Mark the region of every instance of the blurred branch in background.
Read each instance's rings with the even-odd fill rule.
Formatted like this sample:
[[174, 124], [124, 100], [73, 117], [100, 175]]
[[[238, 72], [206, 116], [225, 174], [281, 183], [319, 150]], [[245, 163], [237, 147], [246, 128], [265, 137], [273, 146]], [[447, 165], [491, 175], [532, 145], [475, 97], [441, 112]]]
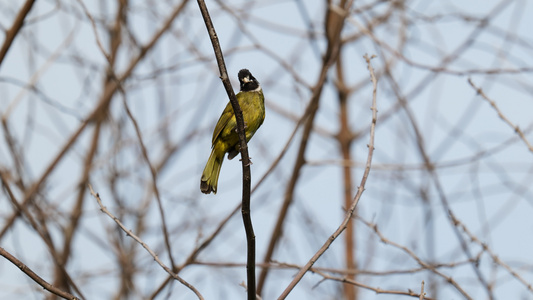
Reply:
[[204, 299], [200, 293], [191, 285], [181, 278], [162, 262], [149, 246], [145, 243], [137, 236], [130, 230], [128, 230], [118, 218], [112, 214], [102, 202], [98, 193], [95, 192], [90, 184], [88, 186], [91, 194], [96, 200], [102, 212], [109, 216], [126, 234], [142, 246], [165, 271], [172, 277], [188, 288], [195, 293], [198, 299]]
[[[369, 148], [364, 173], [353, 200], [348, 203], [346, 214], [342, 222], [336, 230], [313, 256], [304, 267], [301, 268], [298, 273], [278, 299], [285, 299], [292, 290], [308, 271], [327, 250], [340, 235], [342, 233], [346, 230], [347, 234], [352, 232], [352, 230], [348, 230], [349, 226], [353, 226], [351, 221], [353, 217], [358, 204], [364, 191], [366, 182], [370, 172], [373, 154], [374, 152], [375, 129], [377, 120], [377, 81], [371, 61], [374, 56], [370, 57], [366, 53], [364, 57], [365, 58], [368, 68], [373, 86], [372, 95], [372, 104], [371, 108], [372, 114], [372, 119], [370, 129], [370, 134], [368, 148]], [[353, 290], [345, 290], [345, 297], [355, 297]], [[354, 281], [351, 273], [348, 273], [347, 282]], [[352, 249], [352, 244], [345, 248]], [[348, 270], [356, 268], [347, 266]], [[351, 241], [351, 237], [346, 239]]]
[[[238, 87], [233, 74], [247, 67], [261, 83], [266, 99], [267, 119], [247, 147], [254, 160], [250, 194], [257, 255], [258, 292], [264, 300], [279, 297], [301, 268], [304, 275], [291, 287], [290, 296], [296, 299], [359, 299], [395, 297], [437, 299], [527, 299], [533, 296], [533, 244], [525, 229], [533, 227], [533, 171], [531, 154], [533, 73], [532, 4], [523, 0], [490, 0], [483, 4], [434, 1], [261, 1], [230, 0], [207, 3], [229, 75], [226, 86]], [[4, 1], [0, 3], [0, 30], [4, 33], [0, 51], [0, 178], [0, 244], [4, 249], [58, 289], [81, 299], [190, 299], [192, 290], [174, 279], [179, 276], [206, 299], [244, 299], [246, 241], [240, 220], [242, 165], [232, 161], [223, 164], [217, 197], [203, 196], [197, 186], [216, 121], [227, 100], [201, 15], [194, 1], [70, 1], [50, 1]], [[376, 125], [371, 179], [364, 184], [365, 194], [344, 230], [310, 267], [305, 265], [343, 221], [353, 202], [359, 178], [364, 177], [372, 121], [368, 99], [374, 89], [361, 56], [367, 53], [378, 56], [372, 60], [379, 92], [379, 121]], [[0, 261], [0, 299], [57, 298], [27, 277], [3, 257]], [[159, 259], [161, 264], [99, 210], [87, 187], [89, 181], [126, 231], [134, 233]]]
[[517, 126], [515, 125], [501, 112], [496, 103], [492, 100], [484, 93], [482, 89], [477, 87], [472, 81], [470, 78], [468, 81], [471, 86], [475, 89], [477, 93], [491, 105], [497, 113], [500, 118], [512, 128], [516, 132], [526, 145], [530, 152], [533, 152], [533, 146], [530, 144], [522, 130]]

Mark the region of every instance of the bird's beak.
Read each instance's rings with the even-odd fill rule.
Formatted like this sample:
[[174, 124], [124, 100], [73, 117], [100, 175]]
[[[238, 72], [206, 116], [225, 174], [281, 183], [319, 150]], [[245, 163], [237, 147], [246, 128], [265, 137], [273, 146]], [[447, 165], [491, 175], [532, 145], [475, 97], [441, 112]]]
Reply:
[[243, 78], [243, 82], [246, 83], [250, 82], [250, 80], [248, 76], [247, 76]]

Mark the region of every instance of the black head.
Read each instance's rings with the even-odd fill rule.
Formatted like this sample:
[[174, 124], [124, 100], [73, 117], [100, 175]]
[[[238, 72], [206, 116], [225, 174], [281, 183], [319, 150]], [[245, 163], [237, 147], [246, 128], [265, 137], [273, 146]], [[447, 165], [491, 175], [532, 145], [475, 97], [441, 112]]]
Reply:
[[238, 74], [238, 76], [240, 84], [240, 90], [243, 91], [252, 91], [258, 89], [260, 86], [259, 82], [256, 79], [247, 69], [241, 69]]

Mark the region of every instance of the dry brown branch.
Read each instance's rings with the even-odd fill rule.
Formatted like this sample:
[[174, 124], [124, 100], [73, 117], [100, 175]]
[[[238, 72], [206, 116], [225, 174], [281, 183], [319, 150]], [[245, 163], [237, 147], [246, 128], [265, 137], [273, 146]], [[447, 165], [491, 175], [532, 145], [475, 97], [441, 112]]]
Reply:
[[[434, 163], [426, 147], [426, 144], [422, 130], [417, 121], [413, 109], [409, 104], [408, 99], [414, 92], [407, 96], [403, 95], [397, 80], [393, 75], [390, 69], [386, 68], [385, 72], [386, 78], [389, 82], [400, 106], [407, 116], [409, 123], [413, 130], [416, 138], [416, 149], [420, 158], [423, 162], [437, 192], [438, 198], [442, 204], [442, 207], [448, 215], [449, 223], [454, 233], [463, 252], [470, 261], [473, 257], [469, 247], [452, 220], [454, 213], [452, 210], [439, 175], [435, 170]], [[468, 39], [449, 55], [442, 59], [440, 65], [443, 66], [449, 64], [458, 58], [460, 53], [467, 50], [469, 45], [474, 41], [475, 37], [482, 33], [480, 31], [484, 26], [480, 25], [470, 34]], [[477, 279], [486, 291], [490, 299], [494, 298], [493, 292], [483, 273], [480, 270], [478, 264], [473, 263], [471, 266], [476, 275]], [[417, 94], [422, 91], [423, 83], [434, 80], [434, 76], [429, 75], [421, 81], [415, 90]], [[421, 188], [420, 197], [423, 203], [429, 203], [429, 199], [425, 194], [424, 188]], [[430, 209], [426, 218], [432, 220], [432, 212]]]
[[[254, 141], [256, 178], [251, 189], [257, 251], [261, 257], [255, 265], [259, 291], [265, 299], [277, 298], [349, 214], [357, 185], [365, 170], [370, 130], [367, 98], [374, 88], [359, 54], [369, 51], [379, 56], [372, 62], [381, 97], [370, 179], [366, 182], [364, 194], [372, 205], [358, 205], [345, 230], [303, 276], [287, 298], [357, 300], [370, 298], [497, 299], [503, 295], [513, 299], [533, 294], [529, 235], [516, 234], [531, 226], [533, 168], [530, 164], [532, 124], [528, 117], [533, 108], [533, 45], [528, 30], [532, 8], [526, 1], [488, 0], [482, 7], [469, 4], [454, 6], [436, 1], [422, 5], [414, 2], [373, 0], [348, 4], [349, 0], [323, 1], [206, 1], [229, 70], [248, 68], [260, 73], [268, 117]], [[154, 251], [173, 274], [185, 278], [205, 297], [242, 298], [247, 279], [244, 238], [240, 216], [242, 171], [240, 164], [226, 163], [220, 178], [231, 186], [210, 200], [201, 196], [196, 184], [208, 146], [207, 142], [225, 97], [204, 22], [194, 1], [35, 1], [0, 1], [0, 120], [0, 245], [55, 287], [82, 299], [150, 299], [186, 297], [191, 291], [167, 272], [95, 204], [87, 185], [97, 186], [110, 213]], [[61, 298], [29, 280], [27, 275], [14, 269], [0, 274], [0, 298]], [[504, 102], [495, 95], [509, 95], [513, 100]], [[367, 219], [368, 227], [353, 218]]]
[[88, 187], [90, 192], [92, 196], [96, 199], [101, 211], [110, 217], [120, 228], [123, 231], [130, 237], [143, 247], [164, 270], [173, 278], [178, 281], [189, 289], [194, 292], [198, 299], [204, 299], [198, 290], [193, 286], [184, 280], [176, 274], [160, 260], [156, 253], [145, 243], [137, 236], [130, 230], [125, 227], [122, 222], [109, 211], [106, 206], [104, 206], [100, 197], [98, 193], [95, 193], [91, 185], [89, 183]]
[[[327, 50], [324, 56], [318, 79], [312, 90], [312, 95], [305, 112], [306, 117], [302, 136], [299, 144], [298, 153], [294, 165], [291, 178], [287, 185], [283, 203], [282, 203], [275, 226], [271, 235], [267, 250], [263, 260], [265, 262], [271, 261], [276, 246], [280, 238], [284, 223], [290, 206], [293, 200], [296, 186], [300, 177], [300, 171], [305, 164], [305, 154], [308, 144], [310, 135], [319, 106], [319, 102], [327, 76], [327, 72], [336, 60], [339, 53], [341, 35], [340, 34], [344, 25], [345, 12], [341, 12], [334, 17], [339, 19], [335, 23], [335, 27], [329, 33]], [[261, 272], [258, 282], [257, 292], [260, 296], [268, 274], [268, 268], [264, 268]], [[351, 6], [352, 1], [344, 2], [347, 11]]]
[[[350, 161], [352, 158], [352, 143], [356, 137], [350, 128], [349, 121], [350, 117], [349, 113], [348, 102], [352, 90], [348, 88], [345, 78], [342, 56], [338, 55], [335, 66], [337, 75], [336, 87], [339, 104], [339, 130], [335, 137], [338, 141], [340, 150], [343, 160]], [[351, 218], [346, 226], [344, 242], [344, 246], [346, 269], [351, 270], [356, 269], [355, 248], [354, 223]], [[344, 200], [342, 206], [346, 208], [350, 207], [352, 200], [352, 169], [348, 166], [344, 166], [343, 171], [343, 181], [344, 189], [343, 194]], [[356, 299], [356, 291], [353, 284], [344, 284], [344, 291], [345, 299]], [[334, 22], [335, 19], [340, 20], [339, 16], [332, 10], [328, 8], [329, 12], [326, 19], [326, 31], [331, 30], [327, 23]], [[349, 274], [347, 279], [355, 282], [355, 274]], [[345, 5], [341, 1], [341, 7]], [[331, 5], [331, 1], [327, 2]]]
[[[78, 286], [74, 282], [69, 274], [66, 270], [65, 266], [63, 263], [63, 259], [58, 249], [54, 246], [50, 232], [45, 222], [46, 217], [42, 210], [37, 207], [36, 210], [37, 212], [35, 217], [26, 206], [20, 204], [10, 186], [6, 174], [0, 170], [0, 177], [3, 187], [6, 191], [10, 201], [16, 209], [14, 216], [24, 216], [29, 222], [31, 226], [37, 233], [46, 245], [55, 265], [56, 273], [62, 277], [65, 283], [64, 289], [73, 288], [77, 294], [84, 298], [83, 294]], [[7, 232], [8, 226], [6, 228], [0, 235], [0, 237]]]
[[[331, 280], [340, 282], [373, 291], [377, 294], [404, 295], [402, 296], [420, 297], [420, 299], [425, 299], [430, 300], [434, 298], [426, 297], [422, 287], [421, 293], [419, 294], [409, 290], [408, 291], [392, 290], [375, 287], [350, 279], [347, 277], [340, 277], [327, 274], [330, 273], [335, 273], [347, 275], [345, 270], [333, 270], [328, 268], [312, 267], [308, 270], [323, 277], [323, 279], [317, 285], [326, 280]], [[257, 264], [258, 267], [265, 267], [283, 269], [295, 269], [299, 270], [303, 266], [294, 264], [277, 262], [275, 262], [268, 264]], [[246, 264], [238, 263], [227, 263], [205, 262], [201, 262], [195, 261], [194, 265], [212, 266], [220, 268], [227, 268], [242, 267]], [[369, 272], [361, 272], [357, 271], [356, 274], [369, 274]], [[380, 274], [383, 275], [391, 275], [390, 274]]]
[[[164, 23], [161, 29], [156, 32], [148, 43], [140, 49], [140, 53], [131, 60], [126, 70], [116, 81], [111, 81], [107, 84], [97, 105], [88, 116], [71, 135], [64, 145], [38, 179], [26, 191], [21, 205], [27, 205], [38, 191], [59, 162], [60, 162], [85, 130], [88, 124], [94, 121], [104, 117], [107, 110], [111, 102], [113, 96], [119, 87], [119, 83], [123, 82], [130, 76], [137, 65], [145, 56], [148, 51], [153, 48], [156, 43], [171, 25], [173, 21], [184, 8], [186, 0], [176, 7], [168, 19]], [[16, 218], [15, 214], [7, 223], [5, 228], [9, 228]]]
[[10, 29], [6, 32], [4, 42], [0, 50], [0, 67], [3, 61], [13, 42], [18, 33], [24, 25], [24, 21], [31, 10], [36, 0], [26, 0], [16, 17]]
[[55, 287], [47, 282], [42, 278], [34, 272], [26, 265], [19, 260], [4, 249], [4, 248], [0, 247], [0, 255], [8, 260], [34, 281], [45, 289], [54, 294], [65, 299], [77, 300], [80, 299], [71, 294], [67, 292], [61, 290]]
[[377, 120], [377, 82], [371, 62], [372, 57], [365, 55], [364, 57], [367, 63], [368, 68], [373, 85], [372, 98], [372, 104], [371, 108], [372, 112], [372, 125], [370, 128], [370, 137], [368, 147], [369, 148], [365, 170], [356, 194], [348, 210], [347, 211], [344, 219], [337, 229], [328, 239], [320, 249], [315, 254], [304, 267], [303, 266], [289, 285], [277, 299], [285, 299], [292, 290], [298, 283], [302, 279], [305, 274], [325, 252], [336, 239], [346, 228], [352, 217], [364, 190], [367, 179], [370, 172], [372, 159], [374, 150], [374, 142], [375, 128]]

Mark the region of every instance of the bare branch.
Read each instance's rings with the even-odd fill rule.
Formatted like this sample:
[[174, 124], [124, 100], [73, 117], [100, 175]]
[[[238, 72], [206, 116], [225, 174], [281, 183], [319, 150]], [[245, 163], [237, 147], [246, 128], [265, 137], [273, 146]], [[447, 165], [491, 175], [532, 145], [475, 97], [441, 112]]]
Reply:
[[160, 260], [153, 250], [137, 236], [130, 230], [125, 227], [122, 222], [109, 211], [106, 206], [104, 206], [100, 197], [98, 193], [95, 193], [91, 185], [89, 183], [88, 187], [90, 192], [92, 196], [96, 199], [101, 211], [110, 217], [127, 235], [133, 239], [145, 249], [154, 259], [171, 277], [175, 279], [195, 293], [198, 299], [204, 299], [198, 290], [193, 286], [184, 280], [176, 274]]
[[26, 1], [20, 10], [13, 23], [10, 29], [6, 32], [5, 37], [4, 43], [0, 49], [0, 67], [4, 59], [11, 46], [13, 41], [17, 35], [24, 24], [25, 19], [31, 10], [36, 0], [26, 0]]
[[533, 153], [533, 145], [530, 144], [522, 130], [516, 125], [513, 124], [501, 111], [497, 105], [495, 101], [491, 100], [483, 91], [482, 89], [477, 87], [473, 82], [471, 78], [469, 78], [468, 81], [471, 86], [475, 89], [477, 93], [491, 105], [497, 113], [500, 118], [514, 130], [526, 145], [529, 150], [529, 151]]
[[304, 267], [303, 266], [289, 285], [277, 299], [285, 299], [306, 273], [346, 228], [364, 191], [365, 184], [371, 169], [371, 165], [374, 149], [374, 142], [375, 128], [377, 120], [377, 80], [374, 74], [374, 70], [371, 64], [371, 60], [374, 56], [370, 57], [366, 54], [364, 57], [367, 63], [368, 68], [373, 85], [372, 100], [372, 104], [371, 108], [372, 112], [372, 118], [370, 130], [370, 140], [368, 146], [369, 149], [367, 159], [366, 167], [356, 194], [352, 202], [350, 207], [347, 211], [344, 219], [337, 229], [328, 239], [323, 245], [308, 262]]
[[4, 257], [20, 269], [24, 273], [34, 281], [45, 289], [54, 294], [65, 299], [76, 300], [80, 299], [67, 292], [61, 290], [55, 287], [47, 282], [34, 272], [27, 266], [19, 260], [4, 249], [4, 248], [0, 247], [0, 255]]
[[251, 217], [250, 207], [251, 181], [250, 161], [246, 139], [244, 121], [242, 112], [228, 77], [223, 55], [214, 26], [212, 22], [206, 5], [203, 0], [197, 0], [198, 4], [212, 44], [220, 73], [220, 77], [226, 90], [228, 96], [231, 103], [236, 120], [237, 126], [237, 132], [239, 136], [241, 157], [243, 172], [242, 209], [242, 215], [247, 241], [247, 288], [248, 300], [256, 300], [255, 262], [255, 257], [256, 253], [255, 238]]

